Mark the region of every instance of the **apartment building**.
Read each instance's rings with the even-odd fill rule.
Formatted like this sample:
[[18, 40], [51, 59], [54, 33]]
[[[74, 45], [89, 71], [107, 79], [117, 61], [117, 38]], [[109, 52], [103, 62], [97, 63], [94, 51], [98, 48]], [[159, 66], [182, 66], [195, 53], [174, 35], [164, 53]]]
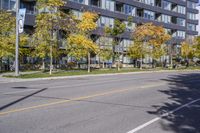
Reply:
[[[123, 38], [121, 42], [115, 49], [121, 53], [120, 60], [125, 64], [132, 63], [132, 60], [128, 58], [126, 54], [127, 48], [131, 45], [132, 41], [130, 35], [132, 30], [138, 25], [142, 23], [151, 22], [157, 25], [161, 25], [165, 28], [168, 33], [172, 35], [173, 39], [170, 41], [170, 45], [173, 45], [175, 49], [180, 48], [179, 46], [180, 42], [188, 38], [190, 39], [197, 35], [198, 35], [197, 28], [199, 18], [195, 17], [198, 13], [196, 6], [199, 0], [68, 0], [66, 5], [65, 5], [64, 9], [68, 10], [72, 10], [72, 11], [77, 17], [81, 17], [82, 12], [88, 10], [97, 12], [100, 16], [98, 22], [98, 29], [93, 32], [93, 37], [98, 44], [102, 46], [107, 45], [111, 45], [112, 39], [114, 38], [103, 37], [103, 30], [105, 26], [114, 27], [114, 21], [116, 18], [127, 23], [127, 19], [130, 15], [133, 18], [131, 26], [127, 24], [126, 31], [121, 37]], [[31, 31], [33, 27], [34, 23], [36, 10], [35, 9], [35, 4], [36, 4], [35, 0], [21, 0], [20, 6], [23, 8], [27, 8], [26, 23], [25, 21], [27, 31]], [[0, 0], [0, 9], [14, 10], [15, 6], [15, 0]], [[94, 60], [98, 60], [96, 56]], [[107, 41], [101, 41], [105, 39]]]
[[[198, 12], [197, 17], [199, 20], [200, 21], [200, 1], [198, 5], [197, 6], [198, 11], [199, 9], [199, 14]], [[197, 31], [199, 36], [200, 36], [200, 22], [199, 23], [197, 27]]]

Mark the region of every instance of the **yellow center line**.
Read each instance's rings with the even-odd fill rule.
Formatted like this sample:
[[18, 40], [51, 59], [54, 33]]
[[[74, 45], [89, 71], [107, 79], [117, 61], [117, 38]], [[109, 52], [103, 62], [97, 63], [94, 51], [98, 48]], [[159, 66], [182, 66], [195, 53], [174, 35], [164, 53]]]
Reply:
[[[3, 112], [0, 112], [0, 117], [6, 115], [13, 113], [21, 112], [24, 111], [28, 110], [37, 109], [41, 108], [55, 105], [62, 104], [70, 102], [75, 101], [83, 100], [96, 97], [103, 96], [107, 95], [112, 94], [123, 92], [129, 91], [134, 89], [136, 88], [126, 88], [128, 89], [114, 90], [102, 93], [98, 93], [93, 95], [84, 96], [76, 98], [75, 98], [68, 100], [63, 100], [55, 102], [53, 102], [45, 104], [38, 105], [29, 107], [22, 108], [16, 109], [11, 110]], [[163, 83], [159, 83], [161, 84], [149, 85], [138, 87], [139, 88], [149, 88], [159, 86], [165, 85]]]

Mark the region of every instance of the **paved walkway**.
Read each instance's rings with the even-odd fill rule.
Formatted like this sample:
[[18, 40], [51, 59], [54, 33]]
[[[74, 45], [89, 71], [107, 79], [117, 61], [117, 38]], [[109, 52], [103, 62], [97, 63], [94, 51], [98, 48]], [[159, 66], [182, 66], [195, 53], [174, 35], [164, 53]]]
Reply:
[[[24, 79], [10, 78], [3, 77], [3, 75], [14, 75], [14, 72], [9, 72], [11, 73], [1, 73], [0, 76], [0, 83], [4, 83], [15, 82], [19, 82], [26, 81]], [[38, 72], [39, 71], [36, 71], [32, 72], [20, 72], [20, 74], [29, 74]]]

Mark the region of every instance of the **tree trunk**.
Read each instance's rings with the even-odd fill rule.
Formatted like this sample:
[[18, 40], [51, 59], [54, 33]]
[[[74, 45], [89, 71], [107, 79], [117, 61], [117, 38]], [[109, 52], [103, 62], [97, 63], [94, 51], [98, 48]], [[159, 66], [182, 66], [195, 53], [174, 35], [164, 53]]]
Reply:
[[117, 70], [120, 71], [120, 63], [121, 65], [120, 60], [120, 48], [121, 36], [120, 37], [120, 38], [118, 42], [118, 47], [119, 45], [118, 50], [118, 66]]
[[186, 60], [186, 68], [190, 67], [189, 66], [189, 62], [190, 62], [188, 58], [187, 56], [185, 60]]
[[118, 52], [118, 61], [117, 70], [120, 71], [120, 59], [119, 50]]
[[3, 61], [1, 56], [0, 61], [0, 72], [2, 72], [3, 68]]
[[10, 71], [10, 59], [9, 56], [7, 62], [8, 60], [8, 71]]
[[100, 59], [98, 62], [98, 68], [100, 68]]
[[100, 63], [100, 57], [99, 55], [98, 62], [98, 67], [101, 68]]
[[140, 64], [140, 68], [142, 71], [142, 67], [143, 63], [142, 64], [143, 58], [141, 56]]
[[42, 70], [45, 70], [45, 59], [43, 57], [42, 62]]
[[77, 67], [79, 70], [79, 64], [77, 60]]
[[152, 61], [152, 68], [154, 68], [154, 58]]
[[135, 60], [134, 67], [137, 68], [138, 67], [137, 60], [136, 58]]
[[170, 63], [172, 70], [173, 68], [173, 59], [172, 50], [172, 46], [170, 46]]
[[88, 73], [92, 72], [91, 71], [90, 66], [90, 53], [88, 51]]
[[103, 60], [103, 70], [105, 67], [104, 61]]
[[112, 63], [115, 63], [115, 59], [116, 55], [115, 50], [115, 45], [113, 45], [112, 48], [113, 55], [112, 56]]

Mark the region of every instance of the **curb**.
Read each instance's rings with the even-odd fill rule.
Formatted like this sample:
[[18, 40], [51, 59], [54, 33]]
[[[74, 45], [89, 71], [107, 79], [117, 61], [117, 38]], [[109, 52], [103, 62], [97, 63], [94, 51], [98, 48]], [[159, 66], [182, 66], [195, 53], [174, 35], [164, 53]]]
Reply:
[[129, 72], [117, 73], [101, 74], [92, 74], [82, 75], [68, 76], [52, 77], [40, 78], [24, 79], [11, 78], [7, 78], [3, 77], [3, 79], [7, 80], [11, 80], [10, 81], [6, 81], [4, 82], [5, 81], [1, 82], [0, 80], [0, 84], [3, 83], [11, 83], [24, 82], [33, 81], [48, 80], [64, 79], [72, 79], [76, 78], [89, 77], [98, 77], [107, 76], [122, 75], [138, 74], [158, 73], [165, 73], [180, 72], [200, 72], [200, 70], [158, 70], [156, 71], [149, 71], [133, 72]]

